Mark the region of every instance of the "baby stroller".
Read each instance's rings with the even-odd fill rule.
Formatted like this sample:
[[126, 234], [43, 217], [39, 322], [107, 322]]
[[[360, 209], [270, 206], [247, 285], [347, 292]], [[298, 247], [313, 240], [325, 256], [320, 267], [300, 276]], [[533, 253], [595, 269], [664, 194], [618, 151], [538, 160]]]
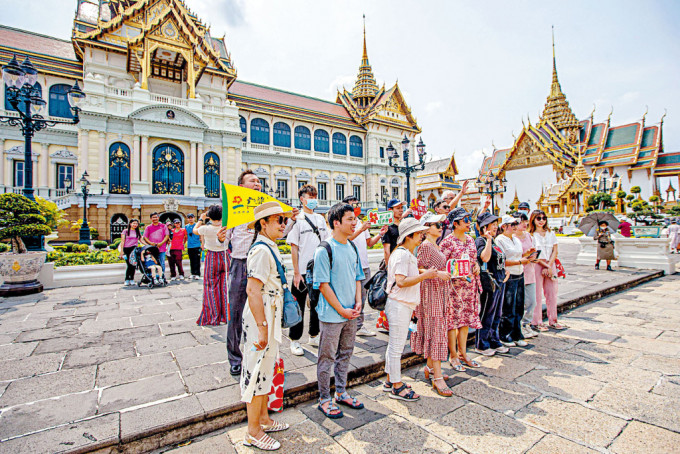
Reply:
[[[140, 287], [144, 285], [152, 288], [159, 285], [154, 282], [154, 278], [149, 267], [146, 266], [144, 262], [144, 256], [146, 252], [150, 253], [160, 265], [160, 252], [156, 246], [146, 246], [142, 247], [136, 247], [129, 262], [134, 265], [133, 261], [136, 262], [136, 266], [142, 275], [142, 277], [138, 284]], [[161, 286], [165, 286], [168, 284], [163, 273], [160, 279]]]

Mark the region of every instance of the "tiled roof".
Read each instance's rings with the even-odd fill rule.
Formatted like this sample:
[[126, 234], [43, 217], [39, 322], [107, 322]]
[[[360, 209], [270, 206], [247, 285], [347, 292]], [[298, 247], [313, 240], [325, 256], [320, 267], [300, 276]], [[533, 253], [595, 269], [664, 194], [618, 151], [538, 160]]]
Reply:
[[340, 104], [282, 90], [237, 80], [229, 89], [229, 97], [235, 101], [239, 107], [244, 109], [285, 116], [313, 122], [324, 122], [336, 126], [359, 130], [363, 129], [353, 121], [346, 109]]
[[625, 145], [632, 145], [636, 143], [636, 141], [640, 125], [637, 123], [615, 127], [610, 127], [607, 136], [605, 147], [605, 149], [618, 147]]
[[0, 24], [0, 47], [17, 49], [47, 56], [70, 60], [77, 61], [73, 46], [70, 40], [65, 40], [36, 33], [5, 26]]

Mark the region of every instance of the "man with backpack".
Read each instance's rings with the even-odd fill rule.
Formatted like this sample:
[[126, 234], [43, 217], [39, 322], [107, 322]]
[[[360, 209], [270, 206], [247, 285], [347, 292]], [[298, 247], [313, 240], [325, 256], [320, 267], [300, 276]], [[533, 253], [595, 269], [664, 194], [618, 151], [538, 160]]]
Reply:
[[[352, 205], [340, 203], [332, 206], [328, 213], [328, 218], [332, 231], [332, 238], [318, 246], [314, 255], [313, 286], [321, 292], [317, 308], [320, 326], [320, 342], [318, 352], [317, 375], [320, 396], [318, 408], [329, 418], [336, 419], [343, 416], [336, 403], [360, 410], [364, 405], [347, 393], [346, 389], [348, 369], [354, 346], [357, 327], [356, 319], [362, 312], [361, 285], [364, 275], [356, 246], [349, 239], [356, 229], [356, 219]], [[330, 392], [331, 366], [333, 365], [336, 391], [334, 404]]]
[[[313, 213], [317, 205], [317, 189], [313, 186], [308, 184], [301, 187], [298, 192], [299, 198], [302, 205], [302, 210], [287, 237], [287, 242], [291, 247], [291, 256], [293, 264], [294, 276], [291, 292], [299, 304], [303, 319], [299, 324], [290, 328], [289, 335], [291, 342], [291, 353], [298, 356], [302, 356], [304, 352], [299, 342], [304, 330], [304, 314], [308, 292], [306, 278], [308, 262], [314, 258], [314, 252], [319, 244], [330, 236], [325, 219], [319, 214]], [[316, 307], [316, 302], [314, 298], [310, 298], [309, 345], [318, 347], [319, 322]]]

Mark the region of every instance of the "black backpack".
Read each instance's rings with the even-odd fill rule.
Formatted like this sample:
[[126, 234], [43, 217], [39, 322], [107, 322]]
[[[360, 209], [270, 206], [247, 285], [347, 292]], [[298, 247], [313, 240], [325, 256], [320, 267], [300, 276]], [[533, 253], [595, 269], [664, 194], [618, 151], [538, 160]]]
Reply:
[[367, 298], [369, 306], [375, 310], [382, 311], [385, 309], [388, 294], [387, 287], [387, 269], [379, 269], [364, 286], [367, 291]]
[[[311, 307], [315, 307], [318, 302], [320, 293], [319, 289], [313, 289], [314, 258], [307, 263], [306, 270], [306, 282], [308, 290], [308, 295]], [[329, 257], [330, 268], [332, 271], [333, 263], [333, 257], [331, 245], [326, 241], [322, 241], [317, 248], [321, 247], [325, 248]], [[356, 245], [351, 240], [347, 240], [352, 246], [357, 256], [357, 264], [359, 261], [359, 254]]]

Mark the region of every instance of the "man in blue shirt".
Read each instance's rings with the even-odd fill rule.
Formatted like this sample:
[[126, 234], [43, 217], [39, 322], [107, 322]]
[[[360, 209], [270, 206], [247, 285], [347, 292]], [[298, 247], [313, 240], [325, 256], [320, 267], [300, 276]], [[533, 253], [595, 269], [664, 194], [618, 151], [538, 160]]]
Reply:
[[354, 346], [357, 327], [357, 318], [362, 312], [361, 283], [364, 275], [356, 247], [349, 239], [354, 233], [357, 221], [352, 206], [343, 202], [332, 206], [328, 213], [328, 221], [332, 230], [332, 238], [327, 241], [330, 246], [332, 254], [332, 262], [325, 247], [319, 247], [315, 250], [313, 285], [321, 291], [317, 308], [320, 325], [320, 339], [318, 352], [317, 375], [320, 396], [318, 408], [329, 418], [338, 419], [344, 415], [333, 402], [330, 393], [331, 366], [334, 366], [335, 385], [336, 389], [335, 402], [357, 409], [363, 408], [363, 404], [346, 392], [347, 375], [350, 361]]
[[187, 215], [187, 221], [185, 228], [188, 237], [187, 246], [187, 250], [190, 262], [191, 274], [191, 279], [200, 279], [200, 265], [201, 247], [202, 247], [200, 234], [193, 233], [195, 225], [195, 216], [192, 212]]

